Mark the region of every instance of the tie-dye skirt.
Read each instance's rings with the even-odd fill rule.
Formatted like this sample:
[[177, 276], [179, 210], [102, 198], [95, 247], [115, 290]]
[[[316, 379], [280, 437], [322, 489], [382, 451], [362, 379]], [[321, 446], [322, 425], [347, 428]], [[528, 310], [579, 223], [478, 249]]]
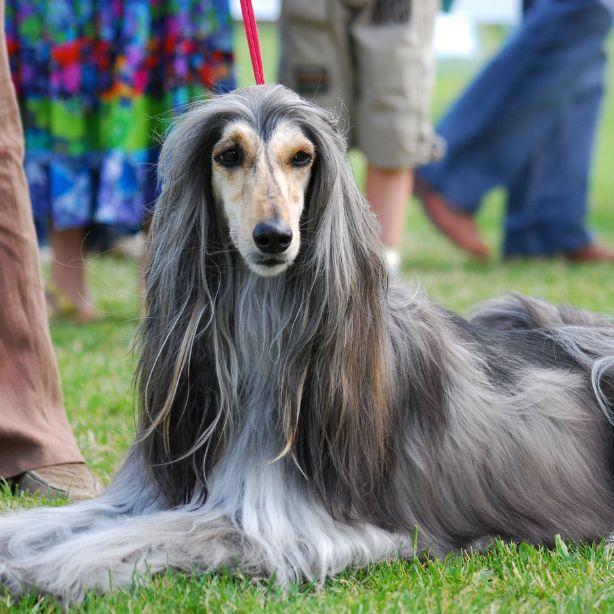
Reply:
[[232, 48], [232, 24], [227, 0], [7, 0], [6, 23], [12, 72], [22, 111], [26, 142], [26, 169], [37, 226], [51, 221], [58, 230], [87, 226], [92, 222], [136, 226], [142, 221], [146, 208], [156, 200], [155, 168], [160, 140], [172, 117], [192, 101], [212, 91], [223, 92], [235, 87]]

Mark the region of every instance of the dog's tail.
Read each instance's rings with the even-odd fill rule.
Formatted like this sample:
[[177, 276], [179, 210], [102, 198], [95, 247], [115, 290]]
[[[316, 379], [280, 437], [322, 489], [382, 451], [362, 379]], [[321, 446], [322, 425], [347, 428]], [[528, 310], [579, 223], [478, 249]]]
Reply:
[[471, 319], [473, 323], [500, 330], [526, 330], [552, 328], [564, 326], [578, 326], [595, 327], [614, 330], [614, 319], [590, 311], [577, 309], [564, 305], [555, 305], [539, 299], [515, 294], [511, 294], [502, 298], [485, 302], [478, 306]]
[[614, 426], [614, 319], [588, 311], [575, 309], [565, 305], [554, 305], [541, 300], [518, 295], [511, 295], [504, 298], [488, 302], [480, 306], [471, 319], [472, 323], [501, 331], [540, 330], [585, 370], [590, 376], [591, 383], [599, 406], [610, 423]]

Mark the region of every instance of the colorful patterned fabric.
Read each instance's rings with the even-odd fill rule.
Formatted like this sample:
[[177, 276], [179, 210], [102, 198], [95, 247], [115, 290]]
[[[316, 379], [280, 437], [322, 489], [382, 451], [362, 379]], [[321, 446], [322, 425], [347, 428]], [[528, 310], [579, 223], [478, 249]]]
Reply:
[[52, 220], [57, 229], [81, 227], [93, 222], [136, 225], [143, 219], [144, 206], [154, 202], [156, 190], [155, 171], [160, 137], [172, 116], [206, 91], [225, 92], [235, 87], [232, 50], [232, 24], [227, 0], [7, 0], [6, 27], [13, 76], [21, 107], [26, 139], [26, 168], [36, 222]]

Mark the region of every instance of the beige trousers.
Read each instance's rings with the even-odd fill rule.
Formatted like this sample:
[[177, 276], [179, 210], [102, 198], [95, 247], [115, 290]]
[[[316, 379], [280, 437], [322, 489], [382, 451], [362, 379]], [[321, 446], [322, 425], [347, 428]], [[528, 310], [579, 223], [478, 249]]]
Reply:
[[377, 3], [373, 0], [284, 0], [282, 4], [280, 81], [306, 98], [330, 110], [338, 117], [351, 145], [359, 148], [371, 164], [380, 168], [395, 169], [417, 166], [441, 158], [444, 147], [442, 140], [434, 133], [430, 119], [431, 96], [434, 74], [432, 42], [435, 18], [440, 6], [440, 0], [407, 0], [408, 19], [395, 23], [376, 24], [371, 22]]
[[10, 75], [4, 30], [4, 0], [0, 0], [0, 477], [13, 477], [33, 468], [68, 462], [83, 461], [64, 411], [58, 371], [49, 333], [43, 285], [41, 278], [38, 251], [27, 185], [22, 165], [24, 150], [23, 135], [16, 98]]

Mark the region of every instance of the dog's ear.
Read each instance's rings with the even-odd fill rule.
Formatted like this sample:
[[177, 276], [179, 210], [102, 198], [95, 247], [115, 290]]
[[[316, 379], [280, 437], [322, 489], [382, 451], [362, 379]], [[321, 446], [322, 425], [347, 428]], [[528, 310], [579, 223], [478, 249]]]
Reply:
[[305, 240], [303, 259], [310, 270], [314, 267], [328, 278], [327, 285], [337, 287], [343, 292], [351, 292], [357, 282], [356, 274], [363, 280], [363, 284], [372, 282], [379, 287], [387, 281], [387, 275], [378, 233], [378, 224], [372, 210], [357, 185], [348, 161], [347, 146], [344, 136], [339, 132], [335, 118], [323, 110], [303, 101], [302, 128], [314, 144], [316, 152], [302, 223], [302, 236]]
[[[140, 409], [139, 448], [165, 496], [171, 504], [180, 504], [190, 499], [198, 483], [204, 484], [204, 474], [215, 460], [223, 443], [223, 433], [215, 431], [220, 417], [217, 399], [219, 389], [209, 343], [196, 343], [197, 338], [206, 337], [216, 295], [223, 276], [232, 275], [229, 250], [211, 192], [211, 152], [232, 112], [221, 98], [203, 104], [183, 116], [166, 139], [160, 156], [159, 171], [162, 190], [156, 206], [148, 239], [147, 261], [145, 271], [145, 297], [146, 313], [140, 332], [140, 357], [137, 374]], [[210, 433], [214, 444], [193, 450], [202, 432]]]
[[280, 387], [283, 397], [280, 402], [285, 416], [286, 452], [293, 453], [315, 489], [336, 515], [371, 506], [384, 483], [394, 457], [390, 450], [392, 420], [390, 415], [388, 366], [386, 361], [383, 306], [387, 285], [387, 278], [374, 215], [357, 186], [348, 163], [344, 141], [324, 111], [305, 106], [304, 130], [316, 147], [316, 158], [308, 192], [302, 231], [302, 250], [288, 277], [289, 291], [295, 303], [291, 309], [302, 314], [301, 324], [293, 325], [288, 347], [296, 349], [289, 356], [284, 373], [286, 380]]

